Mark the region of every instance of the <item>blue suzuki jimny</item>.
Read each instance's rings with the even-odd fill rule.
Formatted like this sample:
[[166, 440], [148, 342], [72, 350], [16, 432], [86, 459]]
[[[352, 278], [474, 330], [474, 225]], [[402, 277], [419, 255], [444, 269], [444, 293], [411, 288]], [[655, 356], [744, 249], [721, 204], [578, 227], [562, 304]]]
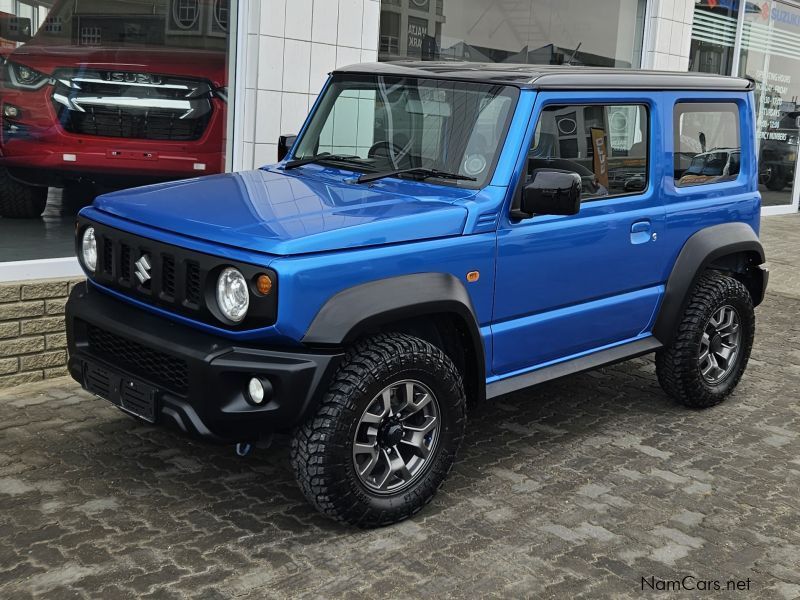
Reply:
[[464, 434], [468, 401], [482, 401], [557, 377], [653, 352], [659, 383], [672, 398], [693, 409], [714, 406], [732, 392], [746, 368], [754, 336], [754, 307], [762, 301], [768, 280], [760, 239], [752, 81], [714, 76], [569, 67], [402, 62], [351, 66], [334, 71], [297, 138], [282, 137], [278, 163], [258, 170], [158, 185], [102, 196], [79, 214], [76, 247], [89, 283], [76, 287], [67, 306], [70, 374], [88, 390], [138, 418], [219, 442], [256, 444], [277, 432], [291, 432], [291, 459], [300, 487], [310, 502], [330, 517], [365, 527], [396, 522], [422, 509], [446, 478]]

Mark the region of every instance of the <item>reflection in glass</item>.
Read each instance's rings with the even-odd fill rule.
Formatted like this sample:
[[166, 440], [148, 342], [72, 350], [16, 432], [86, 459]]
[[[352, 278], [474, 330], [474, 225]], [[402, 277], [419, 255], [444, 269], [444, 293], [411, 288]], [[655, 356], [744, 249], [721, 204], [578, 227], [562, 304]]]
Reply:
[[[725, 0], [721, 1], [701, 2], [695, 4], [690, 49], [689, 70], [694, 71], [724, 75], [729, 75], [733, 67], [734, 51], [737, 27], [738, 1]], [[747, 12], [759, 10], [757, 6], [750, 2], [746, 2]]]
[[557, 106], [544, 109], [538, 123], [528, 161], [528, 178], [531, 180], [536, 169], [558, 169], [578, 173], [582, 179], [582, 200], [640, 192], [647, 188], [647, 158], [648, 136], [647, 111], [644, 106], [636, 105], [603, 106], [599, 105]]
[[737, 179], [740, 170], [741, 152], [741, 143], [738, 106], [734, 103], [685, 103], [677, 104], [674, 110], [674, 121], [676, 128], [674, 134], [674, 176], [676, 185], [680, 187], [715, 183]]
[[429, 0], [381, 0], [381, 11], [379, 59], [383, 61], [411, 58], [421, 60], [450, 60], [457, 61], [588, 65], [614, 67], [639, 67], [640, 63], [646, 0], [605, 0], [601, 2], [587, 2], [583, 0], [438, 0], [434, 2]]
[[[17, 2], [18, 14], [0, 14], [0, 52], [7, 61], [0, 68], [0, 119], [0, 230], [6, 228], [10, 217], [39, 218], [53, 198], [62, 198], [61, 210], [78, 209], [103, 191], [147, 183], [222, 172], [225, 166], [230, 0], [56, 0], [52, 2]], [[62, 194], [48, 194], [48, 187], [64, 189]], [[52, 256], [65, 256], [59, 248]], [[69, 213], [64, 218], [72, 227]]]
[[747, 11], [744, 23], [739, 74], [753, 78], [756, 83], [756, 124], [759, 143], [759, 187], [764, 205], [791, 205], [798, 144], [798, 96], [800, 92], [797, 73], [800, 69], [800, 9], [780, 2], [765, 2], [759, 11]]

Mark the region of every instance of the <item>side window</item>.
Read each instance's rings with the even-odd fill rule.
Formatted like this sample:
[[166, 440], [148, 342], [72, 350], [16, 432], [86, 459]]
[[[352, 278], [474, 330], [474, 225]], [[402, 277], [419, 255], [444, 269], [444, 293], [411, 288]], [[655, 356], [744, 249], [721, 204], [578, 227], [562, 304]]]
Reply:
[[538, 169], [560, 169], [578, 173], [582, 179], [582, 201], [641, 192], [647, 188], [648, 142], [648, 111], [645, 105], [572, 105], [568, 106], [550, 106], [543, 110], [538, 122], [528, 159], [527, 174], [529, 182]]
[[674, 109], [674, 177], [676, 186], [681, 187], [709, 184], [733, 180], [738, 176], [740, 168], [740, 150], [741, 146], [738, 108], [736, 103], [677, 103]]

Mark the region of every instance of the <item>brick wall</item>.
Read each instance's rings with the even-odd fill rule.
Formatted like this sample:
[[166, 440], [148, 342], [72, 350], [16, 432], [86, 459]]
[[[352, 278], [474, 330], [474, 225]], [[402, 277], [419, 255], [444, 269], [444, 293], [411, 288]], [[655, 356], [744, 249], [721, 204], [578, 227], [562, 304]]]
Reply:
[[64, 308], [69, 292], [82, 279], [67, 279], [0, 283], [0, 389], [49, 378], [67, 375], [66, 364], [66, 338], [64, 322]]

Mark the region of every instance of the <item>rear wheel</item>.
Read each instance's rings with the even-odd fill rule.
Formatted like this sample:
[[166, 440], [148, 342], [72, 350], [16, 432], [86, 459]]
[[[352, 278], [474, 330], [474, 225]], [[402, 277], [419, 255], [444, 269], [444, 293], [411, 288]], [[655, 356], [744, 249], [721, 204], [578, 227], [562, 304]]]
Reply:
[[742, 283], [731, 277], [715, 272], [710, 272], [701, 278], [692, 295], [673, 342], [656, 354], [656, 368], [659, 381], [663, 389], [678, 402], [693, 408], [706, 408], [719, 403], [731, 393], [738, 383], [747, 365], [753, 342], [755, 327], [755, 316], [752, 300], [748, 291]]
[[771, 191], [781, 191], [786, 187], [787, 180], [781, 168], [770, 166], [764, 172], [763, 177], [764, 185]]
[[292, 444], [292, 461], [298, 482], [307, 499], [325, 514], [337, 520], [363, 527], [387, 525], [410, 517], [431, 500], [451, 468], [463, 436], [465, 423], [465, 397], [461, 376], [452, 361], [438, 348], [420, 339], [402, 334], [386, 334], [367, 339], [351, 349], [316, 413], [296, 431]]
[[7, 218], [33, 218], [40, 217], [44, 211], [47, 203], [48, 188], [28, 185], [18, 181], [11, 176], [6, 169], [0, 168], [0, 216]]

